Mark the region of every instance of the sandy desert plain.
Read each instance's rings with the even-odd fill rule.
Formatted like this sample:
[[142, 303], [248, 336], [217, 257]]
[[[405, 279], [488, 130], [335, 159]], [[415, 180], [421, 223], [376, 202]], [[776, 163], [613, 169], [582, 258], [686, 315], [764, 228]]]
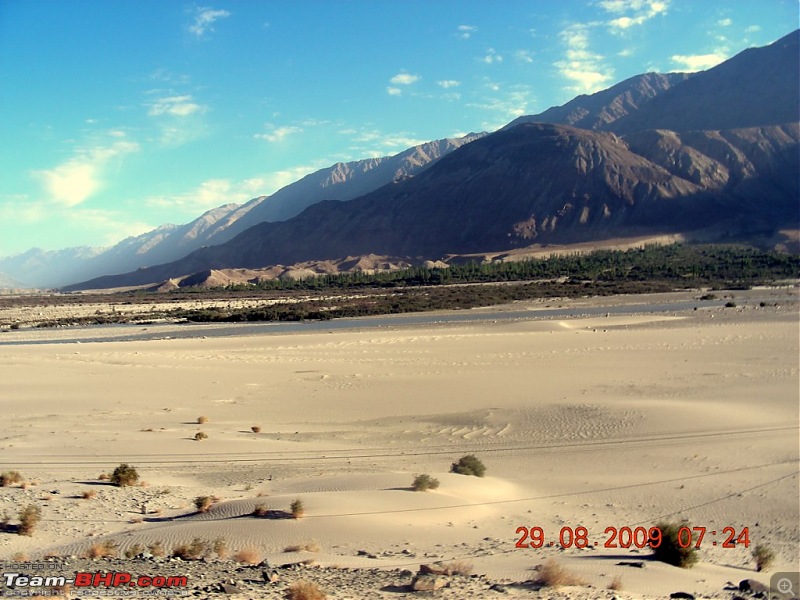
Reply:
[[[211, 585], [229, 577], [250, 598], [285, 598], [288, 584], [301, 578], [318, 582], [330, 599], [414, 597], [405, 587], [421, 564], [468, 562], [479, 577], [455, 576], [434, 598], [663, 598], [678, 590], [705, 598], [734, 598], [730, 583], [751, 577], [767, 585], [773, 572], [800, 570], [799, 460], [798, 293], [793, 287], [719, 293], [717, 302], [699, 301], [700, 292], [569, 300], [546, 300], [468, 311], [480, 320], [447, 323], [439, 312], [425, 325], [410, 317], [374, 318], [370, 327], [336, 328], [329, 322], [290, 332], [271, 326], [174, 325], [149, 326], [150, 339], [135, 339], [144, 326], [25, 329], [0, 333], [1, 405], [0, 471], [18, 470], [29, 485], [0, 488], [0, 511], [12, 518], [28, 503], [41, 507], [42, 519], [32, 537], [0, 532], [0, 561], [38, 561], [49, 554], [65, 570], [135, 570], [153, 575], [184, 570], [197, 597], [217, 596]], [[683, 569], [650, 560], [648, 548], [605, 548], [608, 528], [643, 527], [684, 518], [707, 529], [696, 566]], [[92, 562], [76, 558], [112, 539], [120, 553], [159, 542], [167, 550], [194, 539], [223, 540], [228, 557], [196, 562], [161, 559]], [[551, 559], [583, 580], [582, 585], [539, 589], [535, 568]], [[231, 557], [243, 549], [276, 565], [309, 562], [298, 569], [280, 569], [277, 583], [261, 582], [261, 569], [238, 565]], [[134, 465], [145, 485], [117, 488], [97, 479], [123, 462]], [[488, 468], [484, 478], [449, 473], [451, 462], [474, 453]], [[519, 527], [540, 527], [547, 538], [542, 549], [516, 548]], [[560, 531], [586, 527], [590, 548], [558, 548]], [[778, 557], [769, 571], [757, 573], [751, 553], [755, 544], [768, 544]], [[749, 531], [750, 547], [722, 548], [725, 527]], [[441, 487], [427, 492], [410, 491], [415, 474], [437, 477]], [[279, 518], [298, 497], [306, 508], [302, 519]], [[213, 495], [219, 499], [207, 512], [197, 513], [194, 498]], [[251, 515], [259, 504], [270, 511], [265, 518]], [[645, 569], [617, 564], [643, 560]], [[642, 305], [668, 305], [649, 312]]]

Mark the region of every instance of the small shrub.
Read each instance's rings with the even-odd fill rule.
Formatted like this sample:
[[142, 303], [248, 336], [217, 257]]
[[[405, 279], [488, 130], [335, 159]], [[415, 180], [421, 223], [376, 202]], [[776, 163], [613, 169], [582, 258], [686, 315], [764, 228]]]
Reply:
[[554, 560], [550, 559], [538, 568], [538, 575], [536, 579], [536, 584], [547, 587], [576, 586], [586, 585], [585, 581], [576, 575], [567, 570]]
[[326, 600], [327, 597], [325, 593], [314, 583], [306, 581], [299, 581], [289, 586], [287, 598], [289, 600]]
[[293, 519], [298, 519], [304, 516], [304, 505], [301, 499], [296, 499], [291, 503], [290, 508]]
[[102, 473], [98, 476], [98, 480], [101, 481], [108, 481], [112, 478], [111, 477], [108, 473]]
[[88, 490], [90, 491], [86, 491], [82, 492], [81, 497], [83, 499], [90, 500], [96, 497], [96, 492], [92, 490]]
[[148, 551], [155, 557], [164, 557], [166, 554], [166, 552], [162, 542], [156, 541], [148, 546]]
[[458, 462], [451, 465], [450, 471], [454, 473], [479, 477], [484, 477], [486, 468], [480, 460], [473, 455], [465, 455]]
[[197, 424], [201, 424], [200, 425], [208, 423], [209, 420], [207, 416], [199, 416], [197, 419]]
[[262, 561], [262, 556], [259, 550], [255, 548], [250, 547], [239, 550], [234, 556], [234, 560], [240, 563], [253, 565], [258, 564]]
[[251, 429], [253, 433], [257, 434], [261, 432], [261, 426], [260, 426], [255, 425], [251, 427]]
[[0, 487], [8, 487], [14, 485], [22, 484], [24, 480], [22, 476], [19, 472], [15, 471], [9, 471], [3, 472], [0, 476]]
[[23, 552], [17, 552], [11, 557], [12, 562], [18, 563], [21, 562], [30, 562], [30, 556], [27, 554]]
[[725, 303], [725, 307], [728, 308], [734, 308], [737, 306], [735, 302], [731, 301], [729, 301]]
[[87, 551], [85, 555], [88, 558], [94, 559], [103, 558], [113, 558], [117, 556], [118, 552], [117, 545], [111, 540], [106, 540], [106, 541], [93, 544]]
[[264, 517], [268, 515], [268, 506], [262, 503], [258, 503], [255, 507], [252, 514], [257, 517]]
[[623, 589], [622, 578], [617, 574], [608, 585], [608, 589], [614, 591], [620, 591]]
[[425, 491], [439, 488], [439, 481], [427, 474], [421, 474], [416, 476], [412, 483], [412, 487], [414, 491]]
[[210, 496], [201, 496], [194, 499], [194, 504], [198, 511], [202, 513], [207, 512], [215, 502], [215, 498]]
[[177, 546], [173, 547], [172, 554], [173, 557], [180, 558], [184, 560], [199, 560], [207, 556], [210, 552], [210, 548], [208, 542], [199, 538], [194, 538], [190, 544], [180, 544]]
[[138, 544], [134, 544], [126, 550], [124, 554], [125, 558], [130, 559], [136, 558], [136, 557], [144, 552], [144, 548]]
[[219, 559], [225, 559], [228, 554], [228, 550], [227, 543], [224, 538], [217, 538], [213, 544], [213, 550]]
[[194, 437], [195, 441], [200, 441], [208, 438], [209, 437], [206, 433], [201, 431], [202, 432], [197, 432]]
[[19, 518], [20, 524], [18, 528], [18, 535], [32, 536], [34, 530], [41, 519], [41, 509], [37, 506], [33, 505], [29, 505], [19, 512]]
[[773, 564], [776, 558], [775, 552], [768, 546], [760, 544], [759, 543], [752, 552], [752, 556], [756, 559], [756, 567], [758, 572], [769, 570]]
[[113, 484], [119, 487], [130, 486], [135, 485], [139, 479], [138, 473], [134, 467], [125, 463], [118, 466], [111, 475], [110, 480]]
[[[653, 558], [662, 562], [683, 568], [689, 568], [697, 562], [698, 558], [697, 551], [695, 547], [696, 536], [687, 521], [675, 523], [661, 522], [656, 525], [660, 530], [662, 535], [662, 539], [660, 545], [653, 549]], [[691, 535], [683, 534], [683, 543], [686, 543], [687, 537], [691, 537], [689, 541], [688, 547], [684, 548], [678, 542], [679, 535], [682, 528], [687, 528]]]
[[313, 540], [309, 540], [301, 544], [297, 544], [285, 547], [283, 552], [290, 553], [294, 553], [303, 551], [315, 553], [320, 551], [320, 547], [317, 541]]

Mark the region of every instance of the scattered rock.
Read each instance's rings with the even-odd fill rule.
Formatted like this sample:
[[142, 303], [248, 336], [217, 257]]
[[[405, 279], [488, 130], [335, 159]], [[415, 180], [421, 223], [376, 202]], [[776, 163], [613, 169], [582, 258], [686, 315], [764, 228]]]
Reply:
[[628, 566], [642, 569], [646, 566], [644, 562], [642, 561], [622, 561], [615, 564], [622, 566]]
[[220, 586], [221, 591], [226, 594], [230, 595], [239, 594], [243, 593], [239, 588], [234, 585], [227, 583], [221, 583]]
[[755, 595], [756, 594], [761, 593], [765, 595], [768, 594], [769, 590], [767, 586], [756, 580], [752, 579], [745, 579], [739, 582], [739, 591], [748, 592]]
[[449, 583], [449, 579], [431, 574], [420, 574], [415, 577], [411, 585], [413, 591], [435, 591], [447, 586]]
[[695, 596], [689, 593], [683, 592], [675, 592], [670, 594], [670, 598], [676, 599], [691, 600], [695, 600]]
[[496, 592], [506, 594], [508, 593], [506, 589], [503, 585], [497, 584], [493, 584], [489, 589]]
[[422, 564], [419, 570], [419, 574], [445, 575], [448, 575], [445, 569], [440, 568], [426, 564]]

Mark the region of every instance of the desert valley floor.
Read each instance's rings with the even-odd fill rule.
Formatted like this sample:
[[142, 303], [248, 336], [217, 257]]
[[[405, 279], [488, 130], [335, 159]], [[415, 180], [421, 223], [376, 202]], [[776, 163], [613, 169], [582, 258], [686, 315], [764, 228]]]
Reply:
[[[276, 565], [307, 560], [320, 567], [417, 571], [421, 563], [468, 561], [478, 575], [468, 596], [447, 588], [435, 593], [444, 598], [502, 597], [485, 582], [525, 582], [535, 578], [534, 568], [552, 557], [586, 583], [547, 594], [524, 586], [508, 587], [505, 594], [526, 597], [612, 597], [607, 588], [615, 577], [622, 585], [617, 597], [656, 598], [680, 590], [705, 597], [731, 598], [725, 585], [751, 577], [768, 584], [772, 571], [799, 570], [798, 415], [798, 297], [795, 288], [724, 292], [717, 303], [699, 301], [700, 291], [669, 295], [530, 302], [470, 312], [486, 316], [475, 322], [417, 324], [394, 318], [390, 325], [336, 330], [320, 324], [307, 331], [253, 333], [214, 335], [221, 325], [158, 325], [159, 339], [118, 340], [141, 326], [9, 331], [0, 334], [1, 395], [0, 471], [18, 470], [30, 485], [0, 488], [0, 512], [14, 517], [28, 503], [41, 506], [42, 520], [32, 537], [0, 532], [0, 559], [82, 556], [93, 544], [112, 538], [120, 551], [159, 542], [167, 549], [194, 539], [223, 540], [230, 555], [245, 549]], [[648, 549], [605, 548], [608, 528], [643, 527], [684, 518], [707, 529], [697, 566], [686, 570], [647, 560]], [[330, 598], [404, 598], [402, 591], [376, 588], [365, 595], [349, 585], [324, 585], [329, 570], [307, 566], [304, 577], [322, 581]], [[97, 479], [121, 463], [133, 464], [146, 485], [118, 488]], [[451, 462], [473, 453], [487, 466], [484, 479], [449, 473]], [[756, 573], [750, 551], [755, 544], [768, 544], [778, 555], [770, 572]], [[558, 549], [559, 532], [585, 526], [591, 547]], [[520, 527], [540, 527], [547, 538], [543, 549], [517, 548]], [[627, 313], [618, 306], [675, 302], [691, 305], [692, 309]], [[724, 528], [748, 529], [751, 547], [722, 548]], [[442, 482], [433, 492], [411, 492], [411, 481], [425, 472]], [[299, 497], [305, 505], [304, 518], [278, 518]], [[220, 498], [207, 512], [196, 513], [193, 500], [200, 495]], [[286, 588], [280, 582], [249, 597], [282, 598]], [[504, 310], [527, 311], [531, 318], [498, 319]], [[567, 318], [539, 311], [560, 307], [577, 310]], [[646, 561], [644, 570], [616, 564], [622, 561]], [[259, 504], [274, 512], [266, 517], [251, 516]], [[606, 306], [609, 314], [579, 315]], [[213, 569], [216, 560], [192, 569]], [[397, 587], [411, 579], [395, 575]]]

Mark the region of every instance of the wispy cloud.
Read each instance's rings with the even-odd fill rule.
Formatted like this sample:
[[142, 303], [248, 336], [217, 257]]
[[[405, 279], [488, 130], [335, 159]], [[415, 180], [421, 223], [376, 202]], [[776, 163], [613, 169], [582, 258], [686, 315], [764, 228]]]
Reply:
[[753, 33], [757, 32], [761, 30], [761, 27], [758, 25], [750, 25], [752, 26], [748, 26], [745, 30], [746, 33]]
[[230, 16], [230, 12], [223, 10], [216, 10], [209, 8], [198, 8], [195, 13], [193, 23], [188, 28], [189, 32], [195, 35], [199, 38], [204, 36], [207, 32], [214, 31], [213, 24], [220, 19], [226, 18]]
[[717, 23], [718, 26], [724, 27], [728, 27], [732, 25], [733, 23], [732, 19], [728, 18], [720, 19]]
[[[515, 118], [533, 112], [534, 95], [532, 90], [529, 86], [520, 84], [511, 87], [500, 93], [494, 94], [477, 102], [469, 103], [468, 106], [492, 112], [491, 120], [482, 122], [481, 127], [486, 130], [496, 130]], [[490, 82], [488, 86], [490, 90], [500, 92], [500, 87]]]
[[459, 38], [465, 40], [471, 38], [478, 30], [477, 26], [467, 25], [459, 25], [457, 28], [457, 34]]
[[270, 130], [264, 133], [256, 134], [254, 136], [255, 138], [275, 143], [284, 141], [289, 136], [303, 131], [302, 128], [295, 126], [283, 126], [277, 127], [269, 125]]
[[402, 94], [402, 90], [400, 88], [394, 87], [387, 87], [386, 90], [389, 95], [395, 96], [399, 96]]
[[499, 63], [503, 61], [503, 56], [498, 53], [494, 48], [489, 48], [486, 53], [484, 57], [481, 59], [483, 63], [490, 64]]
[[420, 79], [420, 76], [412, 74], [406, 72], [402, 72], [397, 74], [390, 79], [390, 83], [397, 85], [408, 85], [412, 84], [416, 82]]
[[395, 154], [407, 148], [421, 144], [428, 140], [421, 139], [408, 132], [397, 132], [387, 133], [368, 125], [360, 128], [346, 128], [339, 131], [340, 134], [348, 136], [352, 144], [349, 149], [354, 152], [360, 157], [378, 157]]
[[[590, 93], [598, 90], [613, 77], [613, 70], [602, 62], [603, 57], [590, 51], [588, 33], [588, 24], [574, 24], [563, 30], [559, 35], [562, 43], [566, 48], [565, 59], [555, 63], [561, 75], [572, 83], [567, 89], [579, 93]], [[606, 0], [611, 3], [622, 0]]]
[[206, 111], [207, 107], [197, 104], [193, 99], [191, 95], [182, 95], [180, 96], [171, 96], [157, 99], [149, 105], [148, 115], [153, 116], [157, 116], [168, 115], [180, 117], [185, 117], [197, 113], [201, 113]]
[[436, 84], [443, 88], [447, 89], [460, 86], [461, 82], [457, 80], [439, 80]]
[[617, 32], [626, 30], [634, 26], [641, 25], [653, 18], [659, 15], [666, 14], [669, 6], [669, 0], [602, 0], [596, 4], [610, 14], [621, 15], [609, 21], [607, 24], [612, 30]]
[[121, 161], [124, 156], [140, 151], [140, 144], [112, 136], [118, 139], [112, 143], [97, 145], [79, 150], [73, 157], [51, 169], [33, 171], [32, 175], [40, 181], [50, 201], [63, 206], [70, 207], [79, 205], [99, 191], [104, 183], [103, 178], [108, 167]]
[[671, 60], [679, 66], [678, 70], [693, 72], [711, 68], [719, 64], [727, 59], [726, 55], [719, 52], [714, 53], [693, 55], [675, 55], [671, 56]]
[[527, 50], [517, 50], [514, 54], [514, 58], [518, 61], [524, 63], [529, 64], [534, 62], [533, 57], [531, 52]]

